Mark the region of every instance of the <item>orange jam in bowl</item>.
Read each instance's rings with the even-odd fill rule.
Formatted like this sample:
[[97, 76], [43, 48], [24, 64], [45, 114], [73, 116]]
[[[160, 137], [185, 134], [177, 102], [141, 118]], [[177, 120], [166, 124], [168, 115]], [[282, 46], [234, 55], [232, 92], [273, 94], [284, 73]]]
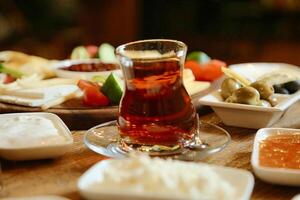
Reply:
[[277, 135], [273, 135], [268, 137], [260, 142], [259, 147], [259, 164], [264, 167], [282, 168], [295, 169], [300, 169], [300, 132], [294, 132], [296, 133], [282, 134], [278, 133]]

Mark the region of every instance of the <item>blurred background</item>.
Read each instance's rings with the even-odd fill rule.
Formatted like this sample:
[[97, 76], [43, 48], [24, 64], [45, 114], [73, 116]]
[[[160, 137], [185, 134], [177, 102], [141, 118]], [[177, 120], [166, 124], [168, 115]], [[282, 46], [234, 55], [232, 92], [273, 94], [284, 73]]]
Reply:
[[300, 0], [204, 0], [83, 0], [0, 0], [0, 50], [15, 50], [52, 59], [64, 59], [68, 57], [75, 46], [92, 44], [98, 45], [104, 42], [108, 42], [115, 46], [135, 40], [153, 38], [167, 38], [181, 40], [189, 46], [189, 50], [201, 50], [207, 53], [212, 57], [221, 59], [229, 64], [243, 62], [269, 61], [276, 62], [285, 62], [300, 65]]

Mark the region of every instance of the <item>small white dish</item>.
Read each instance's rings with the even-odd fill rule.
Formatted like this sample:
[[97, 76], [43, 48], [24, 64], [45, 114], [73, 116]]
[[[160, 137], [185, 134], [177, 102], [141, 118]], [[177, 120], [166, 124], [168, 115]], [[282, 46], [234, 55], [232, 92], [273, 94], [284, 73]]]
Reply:
[[[216, 90], [199, 99], [199, 103], [203, 105], [210, 106], [226, 125], [234, 126], [238, 127], [258, 129], [259, 128], [269, 127], [270, 126], [280, 119], [286, 109], [294, 103], [300, 99], [300, 91], [290, 95], [273, 94], [278, 98], [278, 104], [274, 107], [264, 107], [233, 103], [228, 103], [224, 102], [218, 91]], [[294, 65], [287, 64], [283, 63], [243, 63], [239, 64], [229, 65], [230, 69], [243, 76], [252, 82], [256, 81], [260, 77], [266, 74], [278, 71], [283, 70], [291, 72], [300, 79], [300, 68]], [[223, 76], [218, 82], [219, 83], [215, 88], [220, 88], [221, 83], [224, 78]]]
[[[120, 77], [122, 77], [122, 73], [120, 69], [106, 71], [92, 72], [86, 72], [72, 71], [61, 69], [61, 68], [70, 66], [75, 64], [88, 63], [86, 64], [93, 63], [97, 63], [102, 62], [98, 59], [91, 59], [87, 60], [65, 60], [56, 62], [53, 66], [56, 76], [63, 78], [80, 79], [90, 79], [93, 77], [98, 75], [106, 77], [110, 75], [112, 73], [119, 76]], [[117, 63], [113, 63], [113, 64], [117, 64], [118, 65]]]
[[300, 68], [297, 66], [289, 64], [283, 63], [242, 63], [238, 64], [230, 65], [229, 68], [246, 78], [250, 81], [253, 82], [257, 80], [260, 77], [266, 74], [268, 74], [274, 72], [278, 72], [282, 70], [292, 72], [292, 74], [300, 78]]
[[251, 164], [255, 174], [260, 178], [265, 181], [271, 183], [284, 185], [299, 186], [300, 186], [300, 170], [294, 169], [280, 168], [264, 167], [260, 166], [259, 161], [259, 145], [261, 141], [272, 135], [277, 135], [280, 130], [280, 134], [287, 134], [291, 133], [300, 132], [300, 130], [298, 129], [275, 128], [265, 128], [259, 130], [256, 135], [254, 141], [253, 149], [251, 159]]
[[290, 200], [300, 200], [300, 194], [299, 194], [295, 196]]
[[[100, 188], [96, 190], [89, 187], [92, 183], [96, 183], [102, 171], [102, 170], [109, 166], [108, 163], [109, 160], [98, 162], [98, 163], [93, 166], [81, 176], [77, 184], [77, 186], [82, 197], [89, 200], [113, 200], [117, 199], [128, 200], [174, 200], [184, 200], [176, 196], [172, 196], [172, 194], [169, 196], [155, 195], [148, 196], [140, 195], [132, 193], [120, 193], [117, 188], [111, 188], [113, 192], [105, 191]], [[249, 172], [245, 170], [226, 167], [211, 165], [212, 169], [222, 178], [226, 180], [234, 187], [237, 192], [237, 196], [236, 200], [248, 200], [250, 197], [253, 189], [254, 183], [254, 179], [253, 175]], [[183, 199], [187, 200], [186, 198]], [[198, 164], [201, 165], [201, 163]]]
[[220, 117], [224, 124], [232, 126], [242, 127], [247, 128], [252, 128], [256, 129], [261, 128], [268, 127], [275, 123], [282, 115], [287, 108], [300, 99], [300, 91], [292, 95], [273, 94], [277, 98], [278, 104], [273, 107], [266, 107], [250, 105], [234, 103], [228, 103], [223, 100], [218, 89], [202, 97], [198, 100], [200, 104], [213, 107], [212, 108], [219, 117]]
[[8, 160], [28, 160], [41, 159], [52, 158], [60, 156], [67, 152], [70, 148], [73, 143], [73, 139], [70, 131], [61, 119], [55, 114], [42, 112], [36, 113], [24, 113], [2, 114], [1, 113], [0, 118], [24, 116], [36, 116], [44, 118], [50, 120], [58, 131], [58, 134], [65, 139], [58, 143], [38, 144], [29, 144], [25, 146], [20, 147], [20, 146], [0, 146], [0, 157], [4, 158]]

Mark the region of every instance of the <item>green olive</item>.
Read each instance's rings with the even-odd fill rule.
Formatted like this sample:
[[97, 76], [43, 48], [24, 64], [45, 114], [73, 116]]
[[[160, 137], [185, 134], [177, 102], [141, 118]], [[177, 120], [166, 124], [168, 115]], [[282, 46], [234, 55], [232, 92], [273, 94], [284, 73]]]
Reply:
[[253, 83], [250, 86], [254, 88], [260, 93], [260, 97], [265, 100], [268, 100], [269, 97], [274, 94], [274, 90], [273, 86], [267, 83], [268, 82], [261, 81], [257, 81]]
[[266, 107], [272, 107], [271, 103], [269, 101], [265, 100], [260, 100], [260, 102], [261, 106]]
[[232, 78], [227, 78], [222, 82], [221, 89], [221, 96], [225, 99], [226, 99], [231, 96], [233, 92], [241, 87], [241, 84], [234, 79]]
[[278, 97], [274, 96], [270, 96], [268, 99], [268, 101], [272, 106], [276, 106], [278, 103]]
[[229, 96], [225, 101], [225, 102], [230, 103], [237, 103], [234, 97], [233, 96]]
[[233, 92], [231, 101], [233, 101], [236, 103], [246, 104], [253, 105], [261, 105], [260, 99], [260, 95], [258, 91], [255, 88], [247, 86], [248, 87], [243, 87], [238, 89]]

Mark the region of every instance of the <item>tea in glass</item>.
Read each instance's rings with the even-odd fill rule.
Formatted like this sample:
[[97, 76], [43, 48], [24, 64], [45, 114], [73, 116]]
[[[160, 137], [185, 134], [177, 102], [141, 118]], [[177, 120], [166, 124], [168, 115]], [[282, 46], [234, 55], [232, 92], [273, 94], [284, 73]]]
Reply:
[[120, 103], [118, 121], [119, 132], [123, 142], [130, 145], [159, 145], [170, 146], [179, 145], [186, 140], [190, 140], [194, 137], [195, 129], [195, 121], [196, 113], [190, 97], [183, 85], [182, 71], [187, 48], [185, 44], [181, 42], [172, 40], [145, 40], [126, 44], [117, 48], [117, 55], [120, 62], [125, 80], [125, 91]]

